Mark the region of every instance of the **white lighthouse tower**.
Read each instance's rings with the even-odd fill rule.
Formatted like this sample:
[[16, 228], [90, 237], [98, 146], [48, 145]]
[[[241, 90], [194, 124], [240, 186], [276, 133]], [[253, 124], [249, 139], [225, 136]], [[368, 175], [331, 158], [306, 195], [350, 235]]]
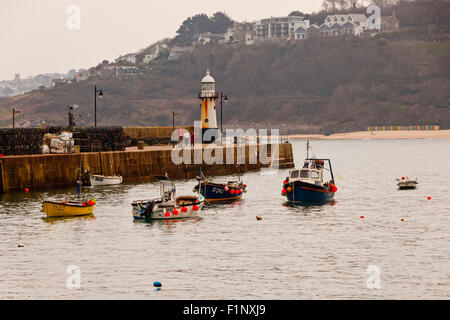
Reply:
[[[203, 140], [203, 135], [208, 129], [212, 129], [214, 135], [217, 135], [217, 124], [215, 100], [219, 97], [215, 89], [215, 80], [210, 74], [209, 70], [207, 68], [206, 74], [201, 81], [201, 92], [199, 96], [201, 100], [201, 112], [202, 134], [202, 142]], [[209, 131], [209, 134], [213, 133]]]

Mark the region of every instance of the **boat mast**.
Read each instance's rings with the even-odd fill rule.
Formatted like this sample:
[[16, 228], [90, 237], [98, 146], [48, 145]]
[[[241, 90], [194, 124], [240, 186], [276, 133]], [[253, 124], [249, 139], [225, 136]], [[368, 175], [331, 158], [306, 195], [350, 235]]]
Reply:
[[307, 148], [307, 159], [309, 159], [309, 147], [310, 149], [309, 138], [307, 141], [307, 146], [306, 144]]

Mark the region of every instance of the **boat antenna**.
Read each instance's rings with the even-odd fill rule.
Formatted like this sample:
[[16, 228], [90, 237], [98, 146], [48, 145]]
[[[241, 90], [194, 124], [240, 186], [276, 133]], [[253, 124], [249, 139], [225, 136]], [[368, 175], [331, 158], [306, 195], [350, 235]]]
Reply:
[[306, 147], [307, 145], [307, 159], [309, 159], [309, 147], [310, 149], [309, 138], [307, 141]]

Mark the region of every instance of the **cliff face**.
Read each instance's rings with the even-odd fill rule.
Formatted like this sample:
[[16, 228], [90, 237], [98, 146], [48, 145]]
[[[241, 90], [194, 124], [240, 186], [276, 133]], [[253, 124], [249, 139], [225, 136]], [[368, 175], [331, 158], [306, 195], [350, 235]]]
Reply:
[[[99, 125], [147, 126], [172, 125], [172, 111], [179, 112], [175, 124], [190, 125], [200, 117], [198, 94], [201, 78], [207, 66], [215, 78], [217, 90], [228, 94], [229, 100], [224, 102], [224, 126], [263, 127], [280, 128], [292, 132], [332, 132], [364, 129], [368, 125], [440, 124], [442, 128], [450, 128], [449, 85], [450, 43], [402, 40], [388, 40], [384, 36], [369, 39], [339, 38], [313, 39], [287, 44], [269, 44], [252, 46], [234, 45], [207, 45], [197, 47], [192, 54], [188, 54], [175, 61], [158, 61], [153, 63], [152, 69], [139, 75], [90, 80], [0, 100], [0, 125], [10, 125], [11, 107], [22, 111], [21, 118], [29, 120], [34, 124], [42, 120], [64, 125], [67, 121], [67, 105], [80, 104], [77, 120], [79, 124], [93, 125], [94, 97], [93, 88], [96, 84], [104, 93], [103, 99], [97, 101], [97, 117]], [[219, 102], [217, 111], [219, 118], [220, 106]]]

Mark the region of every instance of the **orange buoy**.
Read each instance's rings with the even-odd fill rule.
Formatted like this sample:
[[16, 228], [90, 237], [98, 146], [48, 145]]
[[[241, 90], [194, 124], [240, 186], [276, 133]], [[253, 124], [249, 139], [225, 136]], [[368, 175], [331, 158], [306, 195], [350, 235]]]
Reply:
[[262, 217], [260, 216], [256, 216], [257, 221], [258, 220], [262, 220]]
[[287, 192], [291, 192], [292, 190], [291, 186], [290, 188], [289, 186], [287, 189]]

